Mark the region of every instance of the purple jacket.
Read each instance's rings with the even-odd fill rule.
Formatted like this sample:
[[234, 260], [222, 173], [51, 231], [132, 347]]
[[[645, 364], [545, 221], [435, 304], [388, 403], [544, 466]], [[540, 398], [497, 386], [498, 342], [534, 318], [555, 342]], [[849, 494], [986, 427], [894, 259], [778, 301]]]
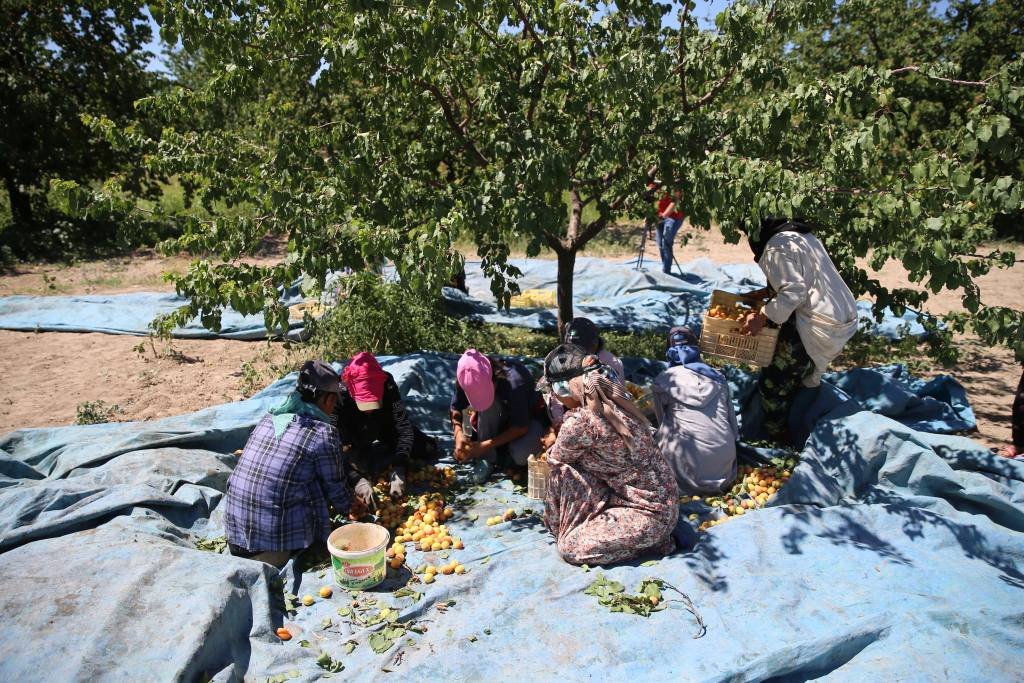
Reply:
[[229, 542], [251, 552], [286, 551], [308, 548], [316, 539], [326, 539], [331, 530], [327, 506], [328, 500], [339, 513], [348, 513], [351, 503], [351, 495], [344, 478], [344, 471], [337, 430], [330, 424], [296, 414], [279, 439], [275, 438], [272, 416], [268, 414], [255, 427], [228, 482], [225, 509], [226, 534]]

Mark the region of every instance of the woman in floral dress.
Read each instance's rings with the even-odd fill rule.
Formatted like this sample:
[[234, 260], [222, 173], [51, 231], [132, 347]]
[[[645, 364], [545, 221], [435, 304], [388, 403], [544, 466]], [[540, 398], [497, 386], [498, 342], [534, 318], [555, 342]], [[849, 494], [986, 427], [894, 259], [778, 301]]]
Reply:
[[554, 444], [546, 454], [551, 465], [546, 503], [545, 524], [555, 537], [562, 559], [574, 564], [602, 565], [625, 561], [648, 552], [667, 553], [675, 548], [671, 534], [678, 519], [678, 489], [672, 470], [655, 445], [646, 419], [630, 400], [626, 390], [603, 374], [600, 362], [576, 346], [562, 345], [550, 353], [545, 361], [545, 388], [566, 406], [566, 416]]

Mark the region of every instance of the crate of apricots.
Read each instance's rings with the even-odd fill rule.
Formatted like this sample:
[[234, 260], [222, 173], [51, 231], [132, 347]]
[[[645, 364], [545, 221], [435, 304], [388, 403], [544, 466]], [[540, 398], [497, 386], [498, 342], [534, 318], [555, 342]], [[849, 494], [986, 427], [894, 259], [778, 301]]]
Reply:
[[766, 327], [754, 336], [740, 333], [743, 317], [756, 309], [739, 295], [715, 289], [712, 294], [708, 313], [704, 317], [700, 340], [700, 349], [703, 354], [739, 361], [761, 367], [767, 367], [772, 361], [780, 330]]

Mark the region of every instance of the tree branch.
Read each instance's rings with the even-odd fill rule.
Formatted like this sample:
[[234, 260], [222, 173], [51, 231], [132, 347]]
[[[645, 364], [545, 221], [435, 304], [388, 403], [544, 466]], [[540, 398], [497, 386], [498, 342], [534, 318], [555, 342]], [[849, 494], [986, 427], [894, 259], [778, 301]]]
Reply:
[[938, 81], [949, 83], [953, 85], [973, 87], [987, 87], [993, 76], [981, 81], [973, 81], [954, 79], [936, 76], [923, 72], [919, 66], [907, 66], [895, 69], [889, 72], [890, 77], [910, 73], [920, 73], [927, 78]]
[[570, 188], [570, 213], [569, 224], [567, 232], [567, 242], [570, 249], [575, 249], [582, 219], [582, 204], [578, 190], [575, 188]]
[[574, 243], [575, 250], [581, 249], [607, 226], [610, 221], [610, 215], [602, 213], [599, 217], [585, 226]]
[[[607, 205], [608, 213], [604, 216], [605, 226], [610, 219], [610, 214], [621, 209], [624, 205], [629, 193], [623, 193], [617, 197]], [[646, 176], [647, 180], [646, 185], [650, 185], [653, 181], [658, 168], [658, 164], [653, 164], [647, 169]], [[587, 227], [589, 231], [590, 226]]]
[[565, 247], [559, 237], [550, 233], [547, 229], [542, 229], [543, 236], [544, 240], [549, 247], [558, 254], [562, 254], [566, 251]]
[[454, 111], [451, 103], [447, 101], [444, 95], [436, 85], [420, 79], [413, 79], [414, 83], [430, 92], [441, 108], [444, 116], [451, 130], [460, 138], [465, 148], [475, 159], [477, 165], [485, 166], [491, 162], [483, 155], [464, 127], [459, 121], [458, 112]]
[[886, 56], [879, 43], [876, 33], [873, 29], [869, 29], [867, 32], [868, 39], [876, 53], [876, 57], [879, 63], [884, 62]]
[[690, 7], [689, 2], [685, 2], [684, 7], [679, 16], [679, 33], [677, 47], [677, 53], [678, 67], [680, 82], [680, 91], [683, 109], [684, 111], [688, 111], [690, 106], [688, 101], [686, 75], [684, 64], [684, 30], [689, 17]]
[[545, 61], [541, 75], [535, 91], [532, 96], [528, 109], [526, 119], [528, 124], [532, 124], [535, 111], [540, 99], [546, 80], [551, 68], [551, 61]]
[[511, 62], [503, 58], [508, 51], [499, 41], [498, 38], [485, 27], [474, 17], [470, 17], [470, 21], [477, 30], [484, 36], [494, 49], [494, 56], [500, 60], [507, 70], [512, 81], [519, 82], [521, 75], [521, 70], [517, 73], [513, 67], [514, 66]]
[[544, 42], [535, 31], [519, 0], [513, 0], [513, 4], [520, 20], [524, 27], [524, 31], [530, 36], [534, 43], [535, 50], [542, 52], [545, 46]]
[[698, 100], [691, 106], [684, 110], [690, 112], [697, 110], [710, 103], [717, 97], [736, 73], [737, 68], [735, 65], [729, 69], [728, 73], [716, 82], [707, 93]]

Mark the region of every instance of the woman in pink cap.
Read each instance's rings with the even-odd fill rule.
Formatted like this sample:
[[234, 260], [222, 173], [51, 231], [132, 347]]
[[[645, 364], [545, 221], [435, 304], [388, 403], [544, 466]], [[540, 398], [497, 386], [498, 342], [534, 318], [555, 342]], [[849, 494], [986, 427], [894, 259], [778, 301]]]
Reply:
[[369, 509], [375, 509], [372, 482], [390, 466], [389, 494], [393, 497], [404, 496], [406, 471], [410, 458], [424, 461], [433, 460], [436, 453], [436, 443], [417, 429], [409, 418], [396, 382], [391, 374], [383, 370], [376, 358], [368, 352], [361, 352], [353, 357], [343, 371], [340, 397], [335, 412], [343, 451], [347, 454], [347, 476], [357, 498]]
[[452, 426], [455, 440], [455, 458], [461, 462], [472, 462], [474, 469], [473, 480], [484, 481], [496, 465], [509, 463], [525, 467], [529, 455], [541, 452], [540, 440], [546, 429], [545, 410], [531, 373], [523, 364], [515, 360], [491, 358], [474, 349], [468, 349], [460, 358], [457, 366], [455, 392], [450, 406]]

